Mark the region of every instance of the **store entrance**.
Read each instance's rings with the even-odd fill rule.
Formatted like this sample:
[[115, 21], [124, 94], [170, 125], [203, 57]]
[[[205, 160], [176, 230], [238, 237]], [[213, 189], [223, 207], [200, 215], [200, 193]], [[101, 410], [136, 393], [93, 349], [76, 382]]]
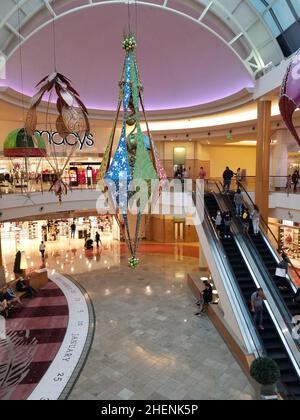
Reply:
[[35, 221], [21, 222], [3, 223], [0, 225], [1, 229], [1, 236], [2, 240], [7, 246], [17, 250], [21, 247], [24, 249], [34, 247], [38, 250], [38, 244], [43, 240], [46, 244], [59, 242], [68, 244], [75, 240], [74, 246], [82, 247], [84, 245], [83, 241], [90, 238], [94, 241], [98, 231], [103, 240], [107, 241], [111, 241], [117, 237], [114, 233], [116, 229], [113, 217], [109, 215], [104, 216], [95, 216], [71, 218], [51, 219]]

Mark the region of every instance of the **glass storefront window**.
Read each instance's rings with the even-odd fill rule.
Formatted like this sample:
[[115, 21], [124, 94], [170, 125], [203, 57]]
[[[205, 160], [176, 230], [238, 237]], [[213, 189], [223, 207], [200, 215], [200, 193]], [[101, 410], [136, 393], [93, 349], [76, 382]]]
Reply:
[[289, 174], [293, 174], [294, 171], [297, 170], [300, 172], [300, 153], [293, 153], [289, 155], [288, 162], [288, 170]]

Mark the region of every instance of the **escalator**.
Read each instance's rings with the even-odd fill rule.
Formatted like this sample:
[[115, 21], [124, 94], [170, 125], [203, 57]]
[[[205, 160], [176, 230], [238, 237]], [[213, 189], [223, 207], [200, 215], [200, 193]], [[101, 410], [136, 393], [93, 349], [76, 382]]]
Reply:
[[[259, 336], [263, 345], [266, 356], [274, 360], [279, 366], [281, 373], [281, 381], [283, 385], [285, 394], [287, 399], [293, 399], [300, 400], [300, 380], [295, 368], [282, 339], [274, 322], [269, 311], [265, 309], [264, 318], [264, 323], [265, 331], [256, 330]], [[257, 290], [257, 286], [253, 277], [233, 236], [231, 234], [231, 238], [221, 239], [224, 250], [233, 272], [237, 283], [241, 292], [241, 296], [248, 307], [250, 312], [250, 303], [252, 294]], [[205, 194], [205, 205], [210, 217], [215, 217], [217, 213], [220, 209], [217, 201], [213, 193]]]
[[287, 280], [284, 285], [286, 289], [281, 289], [282, 282], [278, 281], [275, 275], [276, 268], [277, 266], [277, 262], [275, 258], [272, 254], [263, 237], [261, 233], [257, 236], [251, 235], [253, 244], [258, 252], [262, 257], [266, 268], [269, 273], [272, 277], [275, 284], [285, 303], [287, 308], [288, 308], [291, 315], [291, 318], [296, 315], [299, 315], [299, 306], [293, 302], [294, 296], [295, 296], [295, 292], [290, 284]]
[[[295, 316], [300, 314], [299, 306], [293, 302], [295, 294], [296, 289], [292, 281], [285, 280], [284, 284], [276, 278], [275, 272], [278, 265], [278, 258], [276, 258], [276, 253], [272, 250], [267, 238], [266, 239], [261, 231], [258, 235], [254, 235], [253, 229], [251, 224], [249, 232], [249, 236], [251, 240], [251, 245], [254, 247], [261, 258], [261, 261], [269, 275], [269, 278], [273, 280], [274, 285], [281, 296], [285, 306], [289, 312], [289, 316], [290, 320]], [[253, 208], [254, 204], [246, 190], [243, 188], [244, 195], [248, 200], [251, 207]], [[232, 194], [229, 196], [231, 200], [231, 205], [234, 206], [233, 202], [234, 198], [234, 194]], [[262, 223], [267, 228], [272, 236], [273, 234], [262, 219]], [[242, 229], [241, 222], [239, 219], [240, 228]], [[274, 241], [278, 242], [277, 241], [274, 235], [273, 237]], [[284, 285], [284, 288], [281, 286]], [[231, 209], [233, 210], [233, 206]]]

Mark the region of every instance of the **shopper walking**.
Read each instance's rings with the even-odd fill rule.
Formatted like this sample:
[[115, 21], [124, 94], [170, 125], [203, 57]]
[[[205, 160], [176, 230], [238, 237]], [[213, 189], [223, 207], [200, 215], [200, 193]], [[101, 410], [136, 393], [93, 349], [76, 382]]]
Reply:
[[224, 191], [225, 193], [229, 193], [230, 192], [231, 184], [232, 179], [234, 175], [233, 171], [228, 167], [227, 166], [223, 174], [224, 186]]
[[244, 200], [243, 199], [243, 195], [240, 189], [238, 189], [234, 196], [234, 201], [236, 209], [236, 214], [238, 217], [242, 217], [243, 205]]
[[292, 190], [293, 180], [291, 175], [290, 174], [287, 178], [286, 187], [286, 191], [288, 196], [289, 196]]
[[202, 166], [200, 169], [199, 175], [199, 179], [201, 180], [205, 180], [206, 178], [206, 172]]
[[231, 232], [230, 228], [231, 226], [232, 216], [230, 211], [228, 211], [223, 214], [224, 225], [225, 227], [224, 234], [224, 238], [227, 239], [231, 238]]
[[189, 179], [189, 175], [190, 177], [189, 172], [185, 167], [183, 170], [183, 172], [182, 176], [183, 180]]
[[256, 326], [258, 323], [258, 326], [260, 330], [264, 330], [263, 320], [264, 312], [264, 302], [266, 299], [263, 289], [262, 290], [261, 288], [252, 294], [251, 299], [251, 309], [254, 315], [254, 322]]
[[238, 168], [236, 174], [236, 181], [237, 187], [239, 187], [241, 182], [242, 182], [242, 172], [241, 168]]
[[100, 247], [100, 243], [102, 247], [102, 244], [101, 237], [99, 233], [98, 231], [95, 236], [95, 241], [98, 249]]
[[39, 250], [43, 260], [44, 258], [45, 260], [45, 255], [46, 247], [43, 241], [42, 241], [39, 247]]
[[251, 216], [253, 227], [254, 235], [259, 235], [260, 216], [260, 211], [257, 205], [255, 205], [252, 213]]
[[76, 224], [73, 222], [71, 225], [71, 238], [74, 239], [75, 239], [76, 231]]
[[249, 233], [250, 221], [250, 213], [248, 209], [249, 208], [245, 208], [242, 215], [242, 221], [244, 229], [244, 233], [247, 234]]
[[218, 211], [218, 212], [215, 218], [212, 218], [213, 222], [214, 221], [216, 229], [217, 232], [219, 237], [221, 237], [221, 231], [223, 222], [223, 218], [221, 212], [222, 211]]
[[289, 264], [291, 264], [291, 263], [287, 255], [283, 252], [281, 256], [282, 258], [281, 262], [278, 264], [275, 273], [276, 278], [276, 282], [280, 290], [287, 290], [288, 288], [288, 283], [287, 279]]
[[298, 192], [297, 191], [298, 183], [299, 183], [300, 175], [298, 170], [295, 170], [295, 171], [292, 176], [292, 180], [294, 187], [294, 193]]

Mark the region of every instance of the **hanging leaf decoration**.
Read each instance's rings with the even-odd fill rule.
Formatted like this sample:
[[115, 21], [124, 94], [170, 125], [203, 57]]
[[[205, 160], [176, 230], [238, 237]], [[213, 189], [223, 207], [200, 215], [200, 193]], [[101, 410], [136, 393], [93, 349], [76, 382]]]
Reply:
[[32, 109], [31, 107], [27, 114], [25, 124], [26, 131], [28, 135], [33, 136], [37, 128], [37, 111], [36, 107], [33, 107]]
[[69, 107], [73, 107], [75, 100], [74, 96], [72, 95], [67, 91], [62, 90], [60, 93], [61, 96], [63, 100]]
[[59, 134], [62, 137], [60, 138], [65, 138], [68, 134], [68, 129], [66, 127], [63, 119], [62, 116], [60, 116], [57, 118], [56, 125], [56, 129]]
[[70, 107], [65, 107], [64, 105], [62, 112], [62, 118], [65, 126], [69, 133], [74, 132], [80, 132], [84, 131], [85, 125], [86, 123], [82, 113], [77, 112], [76, 108]]
[[59, 115], [56, 126], [59, 134], [64, 133], [65, 136], [73, 132], [81, 133], [84, 132], [89, 134], [90, 128], [87, 109], [81, 100], [78, 92], [74, 89], [70, 80], [65, 76], [59, 73], [52, 73], [41, 80], [36, 86], [39, 90], [32, 100], [26, 119], [25, 128], [28, 134], [32, 135], [36, 131], [37, 123], [37, 109], [43, 98], [46, 93], [55, 90], [57, 97], [56, 107]]

